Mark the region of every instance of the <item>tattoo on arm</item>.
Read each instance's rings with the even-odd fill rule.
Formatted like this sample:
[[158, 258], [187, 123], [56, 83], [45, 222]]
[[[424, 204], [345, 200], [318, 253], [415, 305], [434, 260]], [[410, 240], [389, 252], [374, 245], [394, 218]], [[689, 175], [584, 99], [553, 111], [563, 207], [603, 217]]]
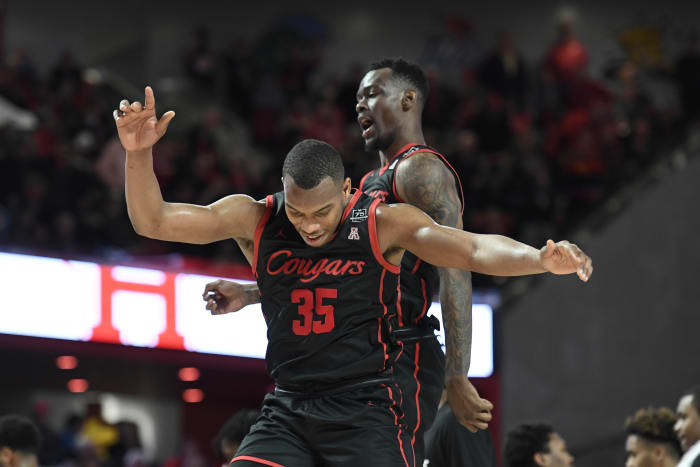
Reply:
[[444, 327], [446, 347], [445, 374], [446, 378], [457, 376], [467, 376], [470, 367], [472, 334], [472, 298], [471, 275], [470, 271], [440, 268], [440, 298]]
[[[418, 154], [400, 164], [395, 176], [398, 193], [404, 201], [420, 208], [440, 224], [462, 229], [461, 205], [454, 177], [445, 164], [432, 154]], [[446, 378], [457, 376], [467, 376], [470, 364], [472, 335], [472, 297], [471, 272], [456, 269], [440, 268], [440, 298], [446, 342]]]

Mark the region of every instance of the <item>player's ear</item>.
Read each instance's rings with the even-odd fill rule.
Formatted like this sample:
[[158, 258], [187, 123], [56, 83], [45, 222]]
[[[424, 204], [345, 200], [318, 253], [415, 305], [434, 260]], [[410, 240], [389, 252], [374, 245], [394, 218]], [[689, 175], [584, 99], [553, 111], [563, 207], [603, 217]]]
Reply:
[[351, 196], [351, 192], [352, 186], [350, 177], [346, 177], [343, 183], [342, 190], [344, 199], [348, 200]]
[[402, 110], [407, 111], [414, 107], [417, 103], [417, 91], [408, 89], [410, 90], [403, 91], [403, 95], [401, 100]]
[[656, 445], [654, 448], [653, 453], [652, 453], [654, 458], [659, 461], [663, 460], [666, 456], [666, 452], [665, 448], [661, 445]]

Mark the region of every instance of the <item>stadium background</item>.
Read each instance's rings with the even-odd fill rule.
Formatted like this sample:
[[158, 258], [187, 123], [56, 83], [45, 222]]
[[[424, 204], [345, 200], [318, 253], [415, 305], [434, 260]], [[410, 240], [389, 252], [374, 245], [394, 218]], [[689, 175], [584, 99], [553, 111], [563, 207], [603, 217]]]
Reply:
[[[238, 278], [250, 277], [232, 241], [203, 247], [165, 244], [137, 238], [127, 220], [123, 198], [123, 156], [115, 137], [111, 112], [121, 97], [140, 100], [145, 83], [155, 87], [159, 113], [174, 108], [178, 115], [156, 152], [156, 168], [166, 199], [204, 203], [236, 191], [261, 196], [279, 188], [279, 162], [294, 141], [306, 136], [324, 139], [340, 148], [354, 182], [377, 161], [363, 151], [354, 117], [354, 95], [364, 64], [373, 59], [398, 55], [419, 61], [429, 71], [433, 92], [424, 117], [427, 140], [454, 161], [466, 190], [465, 226], [473, 231], [502, 233], [535, 245], [551, 236], [575, 240], [593, 257], [597, 272], [586, 286], [572, 278], [498, 279], [474, 276], [477, 301], [495, 307], [495, 374], [474, 382], [496, 405], [495, 438], [522, 420], [549, 419], [565, 438], [582, 466], [622, 464], [624, 417], [649, 404], [673, 406], [681, 390], [698, 382], [700, 349], [697, 276], [699, 211], [698, 113], [700, 109], [698, 32], [694, 23], [700, 5], [688, 2], [636, 2], [633, 7], [606, 2], [453, 4], [449, 1], [388, 3], [299, 2], [275, 7], [213, 2], [2, 2], [0, 11], [0, 251]], [[270, 384], [259, 360], [185, 352], [20, 336], [1, 334], [3, 385], [0, 410], [45, 416], [46, 428], [65, 435], [69, 414], [83, 415], [89, 402], [101, 401], [105, 416], [135, 422], [149, 447], [150, 460], [160, 466], [169, 459], [213, 461], [209, 442], [222, 422], [238, 407], [255, 407]], [[38, 272], [18, 301], [6, 280], [1, 287], [0, 319], [4, 325], [52, 311], [51, 280]], [[183, 382], [176, 376], [182, 367], [197, 367], [201, 374], [197, 382]], [[56, 357], [74, 354], [80, 363], [74, 370], [58, 370]], [[556, 45], [561, 21], [572, 24], [570, 41]], [[66, 382], [84, 377], [90, 390], [72, 394]], [[196, 387], [204, 392], [201, 402], [185, 402], [182, 391]], [[497, 64], [508, 62], [510, 74]], [[3, 278], [17, 273], [5, 268]]]

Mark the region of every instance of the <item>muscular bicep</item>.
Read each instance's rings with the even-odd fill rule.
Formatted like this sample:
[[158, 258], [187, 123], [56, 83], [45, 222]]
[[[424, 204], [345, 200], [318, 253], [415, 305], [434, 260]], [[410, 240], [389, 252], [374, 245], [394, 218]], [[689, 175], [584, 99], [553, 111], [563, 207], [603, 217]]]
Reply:
[[436, 266], [464, 269], [470, 269], [474, 246], [474, 234], [447, 226], [439, 225], [425, 213], [413, 206], [406, 204], [396, 204], [394, 205], [378, 205], [376, 213], [380, 248], [388, 261], [394, 264], [400, 264], [400, 258], [404, 250], [409, 251], [423, 260]]
[[462, 206], [456, 183], [455, 178], [444, 162], [432, 153], [420, 153], [409, 158], [400, 163], [397, 167], [394, 181], [397, 193], [404, 202], [415, 206], [427, 214], [434, 220], [440, 224], [459, 228], [463, 227], [461, 216]]
[[165, 203], [160, 224], [155, 228], [153, 237], [162, 240], [200, 244], [204, 244], [231, 238], [253, 239], [256, 227], [265, 210], [265, 203], [258, 202], [246, 195], [230, 195], [207, 206], [179, 203]]

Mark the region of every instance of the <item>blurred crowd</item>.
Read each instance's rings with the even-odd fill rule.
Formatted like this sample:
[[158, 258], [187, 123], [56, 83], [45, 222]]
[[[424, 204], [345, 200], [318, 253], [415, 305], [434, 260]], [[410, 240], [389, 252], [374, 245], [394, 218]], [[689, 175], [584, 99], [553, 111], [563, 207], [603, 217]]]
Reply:
[[[29, 417], [15, 414], [0, 416], [0, 467], [33, 466], [92, 467], [203, 467], [211, 465], [214, 460], [226, 464], [234, 455], [243, 439], [257, 419], [258, 410], [242, 409], [233, 414], [219, 429], [209, 446], [201, 446], [194, 440], [184, 439], [178, 445], [168, 446], [162, 451], [171, 453], [165, 459], [155, 459], [152, 450], [144, 446], [138, 423], [127, 419], [109, 422], [104, 418], [102, 404], [96, 400], [86, 404], [82, 413], [74, 412], [67, 415], [62, 426], [53, 426], [47, 415], [49, 408], [46, 402], [40, 401], [35, 404]], [[6, 456], [8, 448], [15, 455]]]
[[[204, 454], [196, 443], [186, 440], [179, 446], [171, 446], [173, 456], [165, 460], [150, 459], [143, 448], [137, 423], [126, 421], [110, 423], [102, 419], [100, 403], [90, 403], [84, 415], [69, 415], [62, 430], [54, 431], [44, 419], [46, 407], [40, 404], [35, 407], [32, 419], [18, 415], [0, 416], [0, 467], [22, 466], [103, 467], [117, 466], [136, 467], [203, 467], [212, 463], [212, 456]], [[624, 444], [617, 448], [625, 453], [625, 467], [700, 467], [700, 385], [681, 394], [675, 411], [665, 407], [648, 407], [639, 409], [625, 421]], [[460, 425], [443, 396], [438, 417], [426, 435], [426, 459], [423, 467], [456, 467], [465, 466], [496, 467], [499, 463], [489, 429], [472, 432]], [[517, 425], [507, 432], [502, 458], [506, 467], [572, 467], [574, 459], [563, 436], [547, 423], [531, 422]], [[219, 465], [226, 465], [233, 459], [242, 441], [256, 421], [259, 411], [242, 409], [232, 415], [218, 430], [210, 446]], [[581, 457], [591, 453], [581, 452]]]
[[[517, 39], [504, 31], [493, 45], [485, 47], [469, 21], [452, 17], [440, 32], [428, 38], [417, 59], [429, 74], [431, 90], [423, 116], [426, 141], [447, 156], [461, 176], [465, 192], [464, 228], [479, 232], [504, 234], [534, 245], [569, 231], [602, 202], [675, 144], [700, 112], [700, 50], [697, 37], [689, 37], [687, 48], [676, 57], [667, 57], [668, 67], [650, 66], [626, 55], [607, 64], [604, 70], [590, 70], [588, 49], [577, 37], [572, 21], [563, 21], [538, 62], [527, 62], [517, 47]], [[194, 31], [182, 54], [182, 77], [172, 77], [169, 87], [154, 85], [160, 113], [171, 108], [179, 113], [165, 138], [155, 147], [155, 168], [165, 200], [206, 204], [230, 193], [247, 193], [259, 198], [280, 189], [280, 167], [284, 154], [301, 138], [319, 138], [339, 148], [354, 183], [378, 163], [377, 155], [365, 153], [355, 115], [355, 94], [366, 63], [333, 73], [324, 72], [324, 46], [331, 35], [324, 25], [308, 19], [288, 18], [273, 25], [254, 42], [240, 37], [215, 40], [205, 27]], [[46, 75], [40, 74], [27, 53], [15, 50], [4, 55], [0, 70], [0, 244], [5, 249], [94, 258], [178, 254], [225, 260], [244, 261], [232, 241], [202, 246], [168, 244], [137, 237], [128, 222], [123, 193], [123, 152], [116, 137], [111, 111], [122, 97], [142, 100], [142, 96], [125, 96], [96, 70], [87, 69], [65, 51]]]

